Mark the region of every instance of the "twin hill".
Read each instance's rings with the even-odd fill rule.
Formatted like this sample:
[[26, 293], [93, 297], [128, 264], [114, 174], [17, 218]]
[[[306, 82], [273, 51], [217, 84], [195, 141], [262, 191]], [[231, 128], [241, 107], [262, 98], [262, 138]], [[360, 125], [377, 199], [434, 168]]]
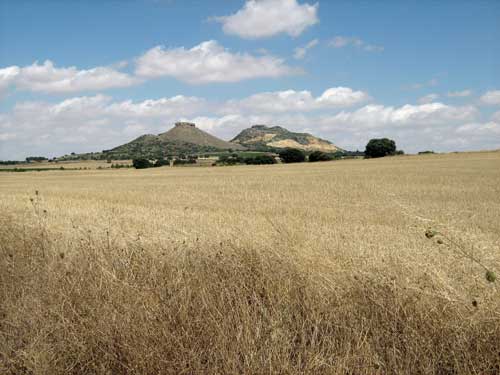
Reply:
[[143, 135], [127, 143], [108, 150], [95, 153], [67, 155], [59, 159], [104, 159], [121, 160], [139, 158], [157, 159], [171, 156], [188, 155], [216, 152], [233, 151], [241, 151], [245, 150], [273, 152], [285, 148], [294, 148], [303, 150], [307, 152], [314, 151], [321, 151], [329, 153], [337, 152], [342, 150], [330, 142], [307, 133], [296, 133], [279, 126], [255, 125], [242, 131], [230, 142], [222, 140], [196, 127], [195, 123], [185, 122], [177, 122], [174, 127], [166, 132], [157, 135], [149, 134]]

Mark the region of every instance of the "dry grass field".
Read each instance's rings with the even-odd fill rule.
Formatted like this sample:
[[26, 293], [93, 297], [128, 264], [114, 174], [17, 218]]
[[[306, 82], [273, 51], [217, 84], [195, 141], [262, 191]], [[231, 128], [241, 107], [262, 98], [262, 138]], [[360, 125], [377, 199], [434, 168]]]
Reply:
[[0, 374], [477, 374], [500, 374], [500, 285], [492, 276], [500, 274], [500, 152], [414, 156], [285, 165], [196, 168], [171, 168], [0, 173]]
[[42, 170], [51, 169], [60, 169], [61, 167], [65, 169], [104, 169], [111, 168], [112, 164], [128, 165], [132, 165], [132, 160], [113, 160], [112, 163], [109, 163], [105, 160], [90, 160], [86, 161], [69, 161], [47, 162], [49, 161], [26, 163], [5, 165], [1, 165], [0, 169], [44, 169]]

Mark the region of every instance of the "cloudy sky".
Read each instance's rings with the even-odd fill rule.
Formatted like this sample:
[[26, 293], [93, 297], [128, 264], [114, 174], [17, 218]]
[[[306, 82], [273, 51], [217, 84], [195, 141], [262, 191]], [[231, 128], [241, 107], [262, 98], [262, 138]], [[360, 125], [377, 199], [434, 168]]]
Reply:
[[399, 147], [408, 152], [430, 149], [438, 151], [500, 149], [500, 2], [453, 0], [429, 1], [239, 0], [116, 0], [84, 1], [68, 0], [0, 0], [0, 159], [20, 159], [31, 155], [56, 156], [71, 152], [88, 152], [111, 148], [146, 133], [156, 134], [167, 130], [178, 120], [193, 121], [201, 128], [228, 140], [242, 129], [254, 124], [280, 125], [294, 131], [306, 131], [330, 140], [342, 148], [361, 151], [370, 138], [383, 136], [395, 139]]

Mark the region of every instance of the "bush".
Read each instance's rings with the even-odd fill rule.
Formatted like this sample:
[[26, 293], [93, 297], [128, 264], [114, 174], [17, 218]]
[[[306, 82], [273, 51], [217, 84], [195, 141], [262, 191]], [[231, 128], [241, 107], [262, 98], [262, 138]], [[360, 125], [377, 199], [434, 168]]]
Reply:
[[333, 159], [332, 156], [324, 152], [320, 151], [313, 151], [309, 156], [309, 162], [325, 161], [329, 161]]
[[179, 165], [183, 165], [196, 164], [196, 160], [194, 159], [186, 159], [188, 160], [182, 159], [175, 159], [173, 163], [174, 166]]
[[241, 158], [236, 154], [232, 154], [234, 155], [221, 155], [218, 160], [217, 162], [218, 164], [229, 165], [233, 165], [240, 164], [245, 162], [245, 160]]
[[258, 156], [245, 158], [245, 164], [250, 165], [273, 164], [277, 163], [274, 157], [270, 155], [256, 155]]
[[170, 165], [169, 161], [162, 158], [158, 158], [160, 159], [157, 159], [153, 166], [156, 167], [158, 167]]
[[371, 139], [366, 146], [365, 153], [365, 158], [375, 158], [382, 157], [390, 155], [394, 155], [396, 152], [396, 144], [393, 140], [386, 138], [382, 138], [380, 139]]
[[280, 151], [279, 154], [280, 159], [285, 163], [293, 163], [304, 162], [305, 160], [305, 154], [302, 150], [290, 148], [286, 148], [286, 149]]
[[133, 159], [133, 167], [137, 169], [143, 169], [152, 167], [152, 166], [151, 162], [147, 159]]

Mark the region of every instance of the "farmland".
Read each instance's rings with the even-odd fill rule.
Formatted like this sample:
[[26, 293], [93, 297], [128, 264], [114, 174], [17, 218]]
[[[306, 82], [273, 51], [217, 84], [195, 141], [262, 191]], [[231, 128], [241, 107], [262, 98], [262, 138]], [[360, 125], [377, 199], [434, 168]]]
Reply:
[[500, 274], [500, 152], [408, 156], [286, 165], [183, 168], [76, 170], [0, 174], [0, 374], [170, 373], [174, 374], [229, 373], [366, 373], [498, 373], [500, 369], [500, 288], [494, 276]]

